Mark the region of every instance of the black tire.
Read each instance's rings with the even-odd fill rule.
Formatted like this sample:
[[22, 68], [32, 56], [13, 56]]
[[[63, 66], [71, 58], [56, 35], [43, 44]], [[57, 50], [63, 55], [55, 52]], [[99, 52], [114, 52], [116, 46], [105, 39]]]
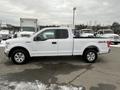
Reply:
[[[83, 55], [83, 58], [87, 63], [94, 63], [97, 60], [98, 54], [97, 54], [97, 51], [91, 49], [86, 50]], [[92, 56], [88, 57], [91, 54], [93, 55], [93, 57]], [[91, 59], [90, 58], [91, 57]], [[93, 59], [92, 59], [93, 58]]]
[[[25, 64], [29, 62], [29, 59], [30, 57], [28, 52], [24, 50], [20, 49], [16, 49], [16, 51], [15, 49], [11, 55], [11, 60], [12, 60], [14, 64], [20, 64], [18, 65], [22, 64]], [[20, 56], [23, 58], [25, 58], [23, 59], [20, 61], [21, 60], [17, 60], [15, 59], [15, 55], [16, 55], [21, 53], [22, 55]], [[23, 54], [25, 56], [23, 57], [22, 56]]]

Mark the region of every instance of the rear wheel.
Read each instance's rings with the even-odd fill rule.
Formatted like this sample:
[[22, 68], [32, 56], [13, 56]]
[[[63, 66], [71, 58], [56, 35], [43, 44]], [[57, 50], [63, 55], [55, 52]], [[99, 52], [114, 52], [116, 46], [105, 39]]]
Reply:
[[14, 50], [11, 56], [11, 58], [13, 62], [13, 63], [18, 64], [26, 64], [29, 60], [29, 55], [26, 51], [21, 49], [16, 49], [18, 50]]
[[86, 62], [91, 63], [95, 62], [98, 56], [96, 51], [94, 50], [86, 50], [83, 55], [83, 57]]

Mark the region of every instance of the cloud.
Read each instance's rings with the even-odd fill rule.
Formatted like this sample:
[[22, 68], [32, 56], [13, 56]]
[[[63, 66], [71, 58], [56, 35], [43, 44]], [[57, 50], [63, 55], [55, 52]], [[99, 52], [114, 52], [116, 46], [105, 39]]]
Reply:
[[81, 0], [0, 0], [0, 7], [1, 5], [0, 12], [0, 20], [7, 21], [7, 22], [12, 24], [19, 25], [19, 20], [21, 17], [28, 18], [38, 18], [39, 22], [39, 24], [72, 24], [72, 8], [75, 7], [77, 8], [76, 13], [76, 19], [75, 21], [77, 24], [91, 22], [94, 24], [94, 22], [100, 23], [103, 24], [111, 24], [115, 21], [120, 21], [119, 18], [120, 15], [119, 12], [120, 7], [119, 4], [120, 1], [118, 0]]

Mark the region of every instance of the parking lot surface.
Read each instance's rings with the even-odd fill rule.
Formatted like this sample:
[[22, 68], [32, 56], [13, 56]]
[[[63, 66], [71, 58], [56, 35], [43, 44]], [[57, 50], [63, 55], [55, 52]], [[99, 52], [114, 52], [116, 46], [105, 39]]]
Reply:
[[[120, 48], [118, 47], [114, 47], [113, 49], [112, 47], [112, 52], [109, 54], [104, 55], [100, 55], [99, 58], [96, 63], [92, 64], [88, 63], [85, 63], [80, 56], [72, 57], [47, 57], [35, 58], [31, 58], [31, 60], [28, 64], [22, 65], [16, 65], [11, 62], [4, 54], [4, 48], [0, 48], [0, 90], [14, 90], [12, 89], [19, 90], [28, 90], [26, 89], [33, 90], [48, 90], [47, 87], [50, 90], [82, 90], [81, 87], [85, 87], [86, 90], [120, 90]], [[65, 88], [63, 89], [58, 89], [58, 87], [61, 88]]]

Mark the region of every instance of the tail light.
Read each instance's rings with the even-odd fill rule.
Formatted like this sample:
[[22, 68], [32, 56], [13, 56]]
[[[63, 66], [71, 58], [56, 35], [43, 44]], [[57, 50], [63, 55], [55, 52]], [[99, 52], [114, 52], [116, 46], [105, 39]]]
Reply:
[[107, 45], [109, 48], [112, 43], [111, 41], [107, 41]]

